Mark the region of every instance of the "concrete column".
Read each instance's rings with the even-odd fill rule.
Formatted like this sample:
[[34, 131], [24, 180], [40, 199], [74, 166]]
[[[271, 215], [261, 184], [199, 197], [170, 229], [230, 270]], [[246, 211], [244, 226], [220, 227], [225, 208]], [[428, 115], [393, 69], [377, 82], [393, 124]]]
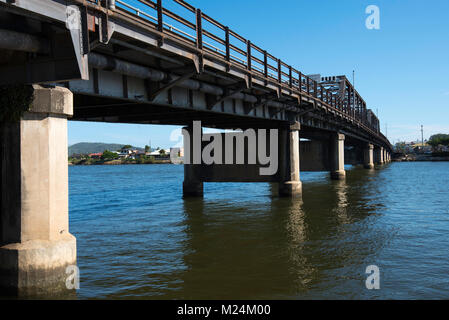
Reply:
[[203, 183], [197, 173], [198, 171], [194, 167], [202, 164], [201, 155], [201, 150], [202, 129], [200, 125], [199, 128], [193, 126], [183, 127], [184, 143], [184, 170], [183, 193], [183, 197], [203, 197]]
[[373, 169], [374, 167], [373, 151], [374, 147], [372, 144], [368, 144], [365, 149], [364, 152], [364, 167], [367, 169]]
[[330, 155], [331, 175], [331, 179], [336, 180], [340, 180], [345, 178], [344, 161], [344, 145], [345, 135], [337, 133], [331, 137], [330, 146], [330, 150], [329, 157]]
[[29, 111], [24, 113], [19, 122], [0, 124], [1, 168], [1, 204], [0, 227], [0, 294], [24, 296], [45, 294], [46, 296], [66, 290], [67, 266], [76, 264], [76, 238], [69, 233], [68, 204], [68, 172], [67, 117], [73, 115], [73, 95], [68, 89], [58, 87], [49, 89], [34, 85], [34, 100]]
[[300, 141], [299, 136], [300, 124], [297, 122], [286, 128], [281, 128], [279, 131], [279, 169], [280, 173], [279, 192], [279, 196], [298, 197], [302, 195], [302, 184], [300, 180], [300, 169], [299, 146]]
[[378, 164], [384, 164], [384, 148], [382, 147], [377, 147], [376, 150], [376, 159]]

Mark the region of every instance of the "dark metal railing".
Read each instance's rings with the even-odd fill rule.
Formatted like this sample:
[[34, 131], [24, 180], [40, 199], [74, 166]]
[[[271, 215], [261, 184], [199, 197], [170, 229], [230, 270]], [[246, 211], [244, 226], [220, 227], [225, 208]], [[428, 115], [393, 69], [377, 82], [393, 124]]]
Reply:
[[[172, 0], [172, 6], [176, 4], [179, 8], [187, 11], [193, 17], [192, 21], [168, 9], [165, 5], [167, 0], [115, 0], [115, 10], [123, 10], [143, 19], [161, 33], [166, 33], [190, 44], [201, 50], [222, 60], [228, 65], [228, 71], [231, 66], [246, 71], [251, 77], [263, 80], [266, 86], [269, 83], [300, 95], [306, 95], [321, 102], [334, 111], [345, 115], [372, 133], [384, 137], [380, 133], [378, 119], [370, 123], [366, 116], [366, 104], [356, 90], [349, 84], [349, 98], [344, 97], [326, 88], [320, 83], [303, 74], [292, 66], [287, 64], [251, 42], [193, 6], [182, 0]], [[222, 35], [218, 35], [210, 30], [212, 27], [220, 31]]]

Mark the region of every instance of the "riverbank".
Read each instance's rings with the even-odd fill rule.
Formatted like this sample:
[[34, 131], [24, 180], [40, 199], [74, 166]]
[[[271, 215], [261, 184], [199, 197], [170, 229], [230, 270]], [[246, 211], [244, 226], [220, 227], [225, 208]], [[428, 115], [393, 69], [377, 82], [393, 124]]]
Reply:
[[407, 155], [402, 157], [393, 159], [392, 161], [399, 162], [416, 162], [427, 161], [432, 162], [449, 161], [449, 156], [443, 156], [423, 155]]
[[70, 166], [81, 166], [102, 165], [123, 165], [144, 164], [172, 164], [171, 160], [170, 159], [166, 159], [156, 160], [157, 159], [149, 161], [129, 160], [115, 160], [105, 161], [101, 160], [95, 161], [89, 161], [83, 160], [75, 162], [73, 161], [69, 161], [68, 164]]

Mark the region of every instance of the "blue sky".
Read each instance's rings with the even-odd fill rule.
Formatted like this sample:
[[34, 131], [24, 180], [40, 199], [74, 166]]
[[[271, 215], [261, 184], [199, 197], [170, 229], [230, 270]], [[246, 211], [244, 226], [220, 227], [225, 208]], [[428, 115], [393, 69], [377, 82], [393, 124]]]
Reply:
[[[392, 143], [402, 140], [415, 140], [420, 138], [420, 124], [424, 125], [424, 138], [436, 133], [449, 133], [449, 0], [373, 0], [369, 1], [355, 0], [321, 0], [317, 1], [303, 0], [239, 0], [214, 1], [208, 0], [193, 0], [188, 2], [266, 50], [306, 74], [319, 73], [323, 75], [345, 75], [352, 80], [352, 70], [355, 70], [355, 86], [371, 109], [378, 109], [383, 133], [387, 123], [388, 137]], [[174, 126], [113, 124], [69, 121], [69, 144], [88, 142], [127, 143], [142, 147], [151, 140], [152, 147], [170, 147], [176, 143], [169, 139]], [[368, 30], [365, 26], [366, 15], [365, 10], [368, 5], [377, 5], [380, 10], [380, 30]]]

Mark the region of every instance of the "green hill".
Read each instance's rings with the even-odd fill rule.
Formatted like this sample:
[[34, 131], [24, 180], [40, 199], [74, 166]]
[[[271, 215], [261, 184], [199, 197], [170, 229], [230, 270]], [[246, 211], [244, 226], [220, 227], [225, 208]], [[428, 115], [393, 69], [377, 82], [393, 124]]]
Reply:
[[[102, 152], [106, 150], [112, 151], [116, 151], [120, 149], [125, 145], [123, 144], [117, 144], [97, 143], [93, 143], [81, 142], [83, 143], [79, 143], [69, 146], [68, 151], [69, 156], [70, 156], [74, 154], [83, 154], [98, 153]], [[143, 150], [142, 148], [134, 147], [132, 147], [139, 150]]]

